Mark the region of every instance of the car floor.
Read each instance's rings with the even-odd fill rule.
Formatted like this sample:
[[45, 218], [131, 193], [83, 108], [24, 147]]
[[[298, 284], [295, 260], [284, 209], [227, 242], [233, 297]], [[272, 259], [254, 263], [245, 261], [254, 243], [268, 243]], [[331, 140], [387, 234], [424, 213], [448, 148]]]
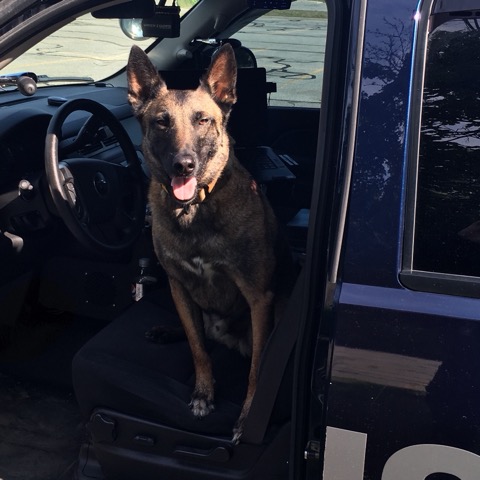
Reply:
[[100, 329], [103, 325], [89, 319], [52, 311], [24, 315], [10, 331], [2, 332], [0, 340], [0, 480], [65, 480], [73, 478], [73, 472], [81, 444], [85, 437], [84, 420], [80, 414], [71, 384], [71, 363], [73, 356], [83, 343]]
[[73, 393], [68, 390], [44, 387], [25, 380], [17, 380], [0, 373], [0, 479], [5, 480], [70, 480], [84, 434], [83, 423]]

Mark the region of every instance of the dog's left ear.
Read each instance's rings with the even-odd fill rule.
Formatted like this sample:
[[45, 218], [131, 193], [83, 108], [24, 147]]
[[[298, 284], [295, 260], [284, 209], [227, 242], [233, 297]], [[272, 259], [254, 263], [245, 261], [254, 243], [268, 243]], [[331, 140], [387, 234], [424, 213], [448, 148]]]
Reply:
[[225, 44], [216, 52], [206, 73], [202, 80], [202, 84], [208, 89], [214, 100], [228, 111], [229, 111], [237, 99], [236, 94], [237, 66], [233, 49], [230, 44]]

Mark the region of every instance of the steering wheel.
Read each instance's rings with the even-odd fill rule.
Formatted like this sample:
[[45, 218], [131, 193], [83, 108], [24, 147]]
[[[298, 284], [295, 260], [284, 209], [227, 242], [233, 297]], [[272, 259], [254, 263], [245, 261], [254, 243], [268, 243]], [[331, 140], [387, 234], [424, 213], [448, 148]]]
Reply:
[[[128, 250], [134, 243], [144, 226], [145, 212], [145, 199], [141, 165], [135, 149], [126, 131], [113, 114], [101, 104], [88, 99], [76, 99], [63, 104], [53, 116], [47, 130], [45, 152], [45, 166], [47, 179], [52, 198], [59, 215], [73, 235], [86, 247], [99, 253], [120, 254]], [[59, 146], [62, 154], [77, 152], [110, 129], [119, 144], [125, 160], [120, 163], [89, 157], [67, 158], [59, 162]], [[84, 111], [92, 113], [73, 141], [62, 140], [62, 128], [67, 117], [75, 111]]]

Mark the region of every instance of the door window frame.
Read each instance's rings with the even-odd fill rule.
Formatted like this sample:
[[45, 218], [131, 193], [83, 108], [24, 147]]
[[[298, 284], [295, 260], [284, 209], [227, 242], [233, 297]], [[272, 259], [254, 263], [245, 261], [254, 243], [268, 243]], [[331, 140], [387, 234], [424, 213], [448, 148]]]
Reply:
[[428, 39], [433, 14], [447, 14], [460, 11], [480, 9], [480, 0], [425, 0], [419, 6], [414, 18], [416, 22], [412, 64], [413, 69], [410, 95], [407, 134], [407, 180], [405, 198], [403, 248], [399, 278], [401, 283], [406, 287], [413, 290], [469, 297], [480, 297], [480, 270], [479, 277], [419, 270], [414, 268], [415, 235], [419, 169], [422, 116], [422, 109], [425, 81]]

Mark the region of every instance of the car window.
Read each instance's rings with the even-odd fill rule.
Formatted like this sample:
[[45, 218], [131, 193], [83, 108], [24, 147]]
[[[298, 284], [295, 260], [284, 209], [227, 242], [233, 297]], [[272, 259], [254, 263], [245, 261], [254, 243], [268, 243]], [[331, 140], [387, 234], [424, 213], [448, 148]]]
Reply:
[[273, 106], [314, 107], [319, 107], [322, 89], [323, 63], [325, 48], [327, 25], [327, 8], [324, 0], [315, 0], [301, 3], [293, 2], [289, 10], [274, 10], [249, 23], [235, 34], [235, 38], [239, 39], [244, 46], [252, 50], [256, 57], [259, 66], [266, 68], [268, 81], [276, 83], [278, 90], [270, 95], [269, 104]]
[[[37, 44], [17, 59], [9, 64], [4, 72], [33, 72], [40, 76], [56, 79], [69, 77], [88, 78], [97, 81], [108, 77], [124, 67], [129, 50], [133, 43], [143, 44], [140, 42], [136, 42], [124, 35], [120, 27], [118, 19], [95, 19], [91, 14], [87, 14], [66, 25]], [[102, 31], [101, 49], [99, 48], [98, 35]]]
[[[430, 281], [427, 289], [461, 293], [462, 289], [455, 288], [455, 281], [461, 282], [466, 277], [480, 277], [480, 110], [479, 106], [480, 78], [480, 24], [477, 19], [480, 12], [467, 12], [443, 13], [432, 17], [427, 42], [418, 144], [418, 162], [415, 166], [411, 191], [416, 193], [410, 210], [407, 266], [414, 272], [423, 272], [439, 277], [435, 282]], [[480, 289], [475, 287], [465, 294], [480, 296]], [[442, 277], [449, 281], [442, 285]]]
[[[48, 85], [52, 83], [74, 81], [99, 81], [112, 76], [125, 66], [131, 46], [136, 43], [145, 50], [155, 39], [147, 38], [133, 40], [122, 31], [119, 19], [103, 18], [96, 18], [89, 13], [74, 20], [51, 34], [15, 60], [2, 70], [2, 74], [22, 72], [34, 72], [39, 78], [39, 86]], [[180, 0], [178, 4], [182, 16], [199, 1], [197, 0]]]

